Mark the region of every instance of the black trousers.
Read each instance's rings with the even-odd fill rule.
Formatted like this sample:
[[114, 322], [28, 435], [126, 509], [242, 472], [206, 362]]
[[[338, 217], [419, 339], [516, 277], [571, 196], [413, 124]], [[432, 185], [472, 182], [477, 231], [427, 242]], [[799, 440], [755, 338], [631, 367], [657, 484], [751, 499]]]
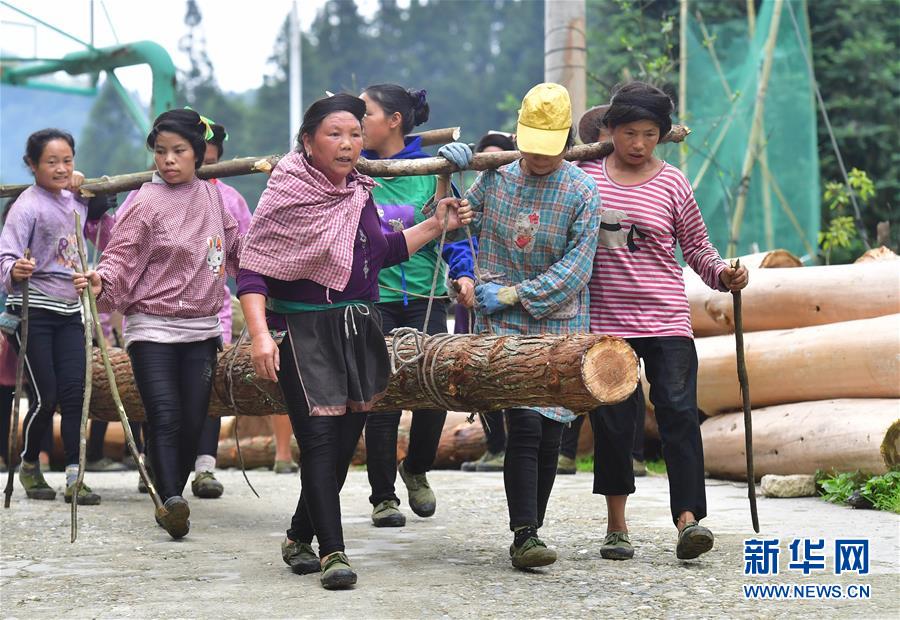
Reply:
[[[570, 458], [575, 459], [577, 455], [577, 451], [578, 441], [582, 427], [587, 416], [578, 416], [572, 423], [564, 428], [561, 442], [560, 451], [560, 455]], [[645, 409], [643, 397], [643, 393], [640, 389], [636, 391], [641, 400], [640, 406], [633, 408], [636, 416], [634, 438], [632, 450], [632, 458], [639, 461], [644, 461], [644, 457], [643, 453], [645, 440], [644, 429], [644, 425]]]
[[221, 427], [221, 417], [207, 417], [204, 421], [198, 445], [197, 455], [208, 455], [215, 458], [217, 455], [218, 444]]
[[314, 537], [318, 539], [320, 557], [345, 549], [341, 522], [340, 491], [345, 481], [352, 458], [366, 421], [367, 414], [350, 412], [337, 416], [310, 416], [307, 400], [299, 377], [289, 339], [285, 338], [280, 347], [281, 366], [278, 376], [301, 457], [301, 493], [286, 536], [293, 541], [311, 543]]
[[525, 409], [511, 409], [506, 411], [507, 430], [508, 436], [504, 465], [504, 480], [510, 520], [510, 530], [523, 526], [541, 527], [556, 475], [560, 440], [564, 424], [550, 419], [533, 410]]
[[[31, 403], [24, 421], [23, 438], [24, 444], [23, 459], [29, 462], [37, 462], [43, 438], [51, 427], [53, 414], [58, 406], [62, 416], [61, 429], [66, 465], [78, 464], [80, 433], [80, 423], [84, 392], [85, 360], [84, 326], [80, 314], [66, 315], [38, 308], [32, 308], [29, 312], [29, 337], [25, 353], [27, 376], [31, 386]], [[20, 335], [10, 340], [18, 354], [20, 347]]]
[[[696, 394], [698, 362], [693, 339], [685, 337], [628, 338], [629, 343], [643, 361], [650, 389], [649, 398], [654, 407], [659, 429], [670, 488], [670, 509], [675, 523], [682, 511], [691, 511], [699, 521], [707, 515], [703, 453]], [[609, 495], [629, 494], [635, 492], [630, 450], [633, 444], [638, 408], [642, 419], [644, 408], [643, 394], [640, 386], [629, 399], [617, 405], [599, 407], [591, 413], [595, 444], [594, 493]]]
[[7, 464], [9, 463], [8, 452], [7, 450], [9, 434], [11, 423], [11, 409], [15, 391], [14, 386], [0, 386], [0, 455]]
[[208, 412], [211, 388], [216, 365], [219, 338], [212, 338], [197, 342], [172, 344], [149, 342], [135, 342], [129, 348], [134, 376], [147, 416], [148, 428], [148, 452], [154, 473], [154, 481], [163, 501], [182, 494], [195, 462], [199, 437]]
[[[91, 419], [87, 443], [86, 460], [89, 462], [100, 460], [104, 455], [104, 442], [109, 423], [101, 420]], [[136, 446], [139, 453], [143, 451], [143, 444], [141, 434], [141, 422], [129, 422], [130, 429], [134, 437]], [[124, 450], [123, 455], [129, 455], [129, 451], [126, 443]]]
[[[372, 492], [369, 499], [372, 504], [376, 505], [385, 500], [400, 501], [395, 492], [395, 484], [397, 472], [397, 437], [401, 411], [375, 413], [368, 415], [365, 427], [367, 462], [367, 472]], [[413, 411], [410, 431], [408, 452], [405, 461], [406, 471], [415, 474], [426, 473], [433, 465], [446, 416], [446, 411], [430, 410]], [[404, 306], [402, 302], [381, 303], [377, 305], [382, 317], [382, 328], [385, 334], [398, 327], [411, 327], [421, 330], [424, 324], [428, 301], [417, 299]], [[446, 305], [436, 301], [433, 306], [426, 334], [447, 333], [447, 322]]]

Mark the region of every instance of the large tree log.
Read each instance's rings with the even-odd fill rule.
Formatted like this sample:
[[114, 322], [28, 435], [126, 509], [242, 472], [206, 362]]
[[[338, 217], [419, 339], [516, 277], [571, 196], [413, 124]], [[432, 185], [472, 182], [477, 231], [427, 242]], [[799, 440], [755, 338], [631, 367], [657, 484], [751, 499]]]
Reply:
[[[386, 177], [443, 174], [448, 174], [458, 171], [458, 167], [441, 157], [413, 160], [380, 160], [370, 161], [360, 157], [357, 166], [358, 171], [371, 176]], [[248, 157], [232, 159], [201, 167], [197, 172], [197, 176], [204, 179], [230, 177], [271, 171], [283, 155], [269, 155], [261, 157]], [[145, 171], [122, 175], [85, 180], [81, 188], [82, 195], [87, 196], [104, 193], [116, 193], [138, 189], [142, 184], [151, 180], [152, 171]], [[516, 160], [520, 155], [518, 150], [492, 153], [479, 153], [474, 156], [470, 169], [477, 171], [496, 168]], [[610, 142], [575, 146], [566, 153], [566, 160], [596, 159], [612, 151]], [[689, 128], [676, 124], [662, 141], [681, 142], [690, 132]], [[0, 197], [16, 196], [30, 185], [0, 185]]]
[[[728, 328], [716, 322], [706, 309], [708, 300], [719, 294], [707, 286], [700, 276], [689, 267], [684, 267], [683, 272], [686, 294], [690, 305], [692, 329], [696, 337], [718, 335], [729, 333]], [[754, 272], [759, 269], [767, 269], [797, 267], [801, 267], [803, 263], [795, 256], [782, 248], [766, 252], [761, 252], [740, 257], [741, 264]], [[751, 273], [751, 285], [755, 285], [755, 274]], [[729, 293], [723, 293], [729, 300], [733, 297]], [[751, 331], [746, 327], [746, 311], [745, 314], [745, 330]]]
[[858, 263], [863, 263], [881, 261], [895, 261], [900, 259], [892, 250], [884, 246], [879, 247], [868, 250], [853, 262]]
[[[847, 265], [806, 267], [799, 269], [765, 269], [753, 270], [749, 286], [742, 293], [744, 332], [802, 327], [877, 317], [900, 312], [900, 261], [882, 261]], [[724, 332], [732, 333], [734, 329], [732, 294], [711, 292], [705, 303], [705, 311]]]
[[[745, 333], [745, 350], [753, 404], [757, 407], [786, 403], [843, 398], [900, 398], [900, 314], [888, 316], [787, 330]], [[736, 371], [734, 340], [731, 335], [696, 339], [699, 363], [698, 384], [698, 401], [700, 409], [709, 416], [742, 407]]]
[[[634, 391], [639, 376], [636, 354], [623, 339], [600, 335], [576, 334], [572, 335], [498, 336], [458, 335], [429, 339], [422, 362], [404, 368], [391, 378], [386, 396], [375, 406], [379, 411], [429, 409], [487, 411], [519, 405], [534, 406], [563, 406], [578, 412], [586, 412], [600, 404], [621, 402]], [[230, 346], [220, 355], [210, 406], [210, 416], [234, 415], [236, 410], [227, 404], [233, 396], [238, 415], [269, 415], [283, 412], [280, 389], [275, 383], [258, 379], [253, 371], [249, 345], [245, 344], [235, 350]], [[113, 350], [110, 355], [126, 412], [133, 421], [143, 419], [143, 408], [133, 379], [127, 353]], [[91, 408], [92, 416], [115, 421], [115, 411], [99, 358], [95, 351], [94, 386]], [[397, 346], [402, 356], [413, 354], [414, 342], [408, 341]], [[389, 350], [394, 338], [387, 336]]]
[[[900, 399], [841, 399], [796, 403], [753, 410], [754, 469], [757, 479], [767, 474], [814, 474], [816, 470], [861, 471], [880, 474], [900, 464]], [[701, 425], [706, 470], [713, 477], [744, 480], [746, 476], [742, 414], [733, 412], [710, 419]]]

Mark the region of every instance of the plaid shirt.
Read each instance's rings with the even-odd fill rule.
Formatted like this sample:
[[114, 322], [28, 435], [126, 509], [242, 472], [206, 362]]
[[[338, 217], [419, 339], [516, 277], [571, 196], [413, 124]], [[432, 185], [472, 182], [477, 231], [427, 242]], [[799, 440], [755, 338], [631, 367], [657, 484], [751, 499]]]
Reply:
[[[544, 177], [525, 174], [517, 161], [493, 171], [484, 171], [466, 194], [476, 215], [472, 225], [472, 233], [479, 236], [478, 266], [483, 277], [505, 286], [515, 285], [520, 303], [490, 316], [495, 334], [545, 334], [586, 333], [590, 332], [588, 283], [591, 276], [598, 235], [600, 199], [595, 183], [590, 176], [571, 163], [564, 161], [558, 170]], [[565, 408], [532, 408], [549, 418], [564, 422], [574, 420], [574, 415]], [[477, 332], [487, 332], [484, 316], [477, 316]]]

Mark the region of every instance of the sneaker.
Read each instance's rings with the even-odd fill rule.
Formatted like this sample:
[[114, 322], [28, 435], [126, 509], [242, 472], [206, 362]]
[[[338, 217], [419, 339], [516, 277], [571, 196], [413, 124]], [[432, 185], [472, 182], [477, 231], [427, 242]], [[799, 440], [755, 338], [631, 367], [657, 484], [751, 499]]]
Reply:
[[619, 531], [613, 531], [607, 533], [600, 550], [600, 554], [603, 559], [616, 560], [625, 560], [633, 558], [634, 554], [634, 549], [631, 543], [627, 532]]
[[40, 470], [43, 474], [44, 473], [51, 471], [51, 465], [49, 461], [47, 462], [42, 462], [44, 461], [40, 462]]
[[405, 527], [406, 519], [402, 512], [399, 511], [399, 502], [395, 500], [384, 500], [374, 507], [372, 515], [372, 522], [375, 527]]
[[557, 473], [559, 475], [571, 475], [576, 474], [577, 468], [575, 459], [560, 454], [558, 458]]
[[143, 478], [139, 477], [137, 487], [138, 492], [146, 494], [150, 493], [149, 492], [148, 486], [145, 484]]
[[299, 471], [299, 465], [291, 459], [289, 460], [276, 460], [273, 467], [274, 474], [291, 474]]
[[0, 459], [0, 473], [7, 473], [8, 471], [7, 465], [5, 460], [1, 456]]
[[122, 465], [128, 470], [136, 471], [138, 468], [137, 462], [135, 460], [130, 454], [126, 454], [122, 460]]
[[342, 552], [336, 552], [329, 555], [321, 561], [321, 566], [322, 574], [320, 578], [321, 583], [324, 588], [329, 590], [349, 588], [357, 583], [357, 576], [350, 566], [347, 556]]
[[714, 541], [714, 537], [711, 531], [703, 526], [699, 525], [697, 521], [692, 521], [687, 523], [679, 534], [676, 549], [676, 557], [683, 560], [696, 558], [712, 549]]
[[163, 527], [170, 535], [174, 539], [179, 539], [185, 536], [189, 532], [190, 526], [189, 515], [190, 517], [190, 509], [186, 500], [180, 496], [173, 496], [166, 500], [163, 506], [156, 511], [157, 523]]
[[430, 487], [425, 473], [419, 474], [411, 474], [406, 471], [405, 460], [398, 463], [398, 471], [407, 489], [409, 504], [414, 513], [421, 517], [430, 517], [435, 513], [436, 507], [436, 499], [434, 494]]
[[207, 471], [196, 472], [191, 484], [192, 494], [199, 498], [218, 498], [223, 494], [224, 490], [222, 483], [215, 478], [213, 472]]
[[[101, 496], [98, 494], [93, 492], [87, 484], [83, 483], [78, 493], [77, 500], [77, 505], [99, 505], [101, 502]], [[74, 491], [75, 483], [73, 483], [66, 488], [64, 497], [65, 503], [71, 503]]]
[[635, 477], [643, 477], [647, 475], [647, 471], [646, 466], [644, 462], [633, 458], [633, 473]]
[[461, 471], [490, 472], [502, 472], [505, 458], [505, 452], [493, 453], [488, 451], [483, 454], [481, 458], [477, 460], [464, 462], [461, 466]]
[[31, 464], [23, 462], [19, 469], [18, 477], [21, 484], [25, 490], [26, 495], [29, 499], [44, 500], [54, 500], [56, 496], [56, 491], [49, 486], [44, 479], [43, 474], [38, 464]]
[[88, 461], [85, 466], [85, 471], [90, 472], [119, 472], [128, 470], [127, 466], [108, 457], [102, 457], [101, 459], [94, 461]]
[[286, 538], [281, 544], [282, 557], [284, 562], [289, 566], [294, 573], [299, 574], [308, 574], [321, 571], [321, 567], [320, 560], [309, 543], [296, 542]]
[[518, 547], [513, 543], [510, 547], [509, 552], [513, 567], [520, 569], [540, 567], [555, 563], [557, 559], [557, 554], [554, 550], [547, 548], [546, 544], [536, 536], [531, 536], [525, 540], [523, 544]]

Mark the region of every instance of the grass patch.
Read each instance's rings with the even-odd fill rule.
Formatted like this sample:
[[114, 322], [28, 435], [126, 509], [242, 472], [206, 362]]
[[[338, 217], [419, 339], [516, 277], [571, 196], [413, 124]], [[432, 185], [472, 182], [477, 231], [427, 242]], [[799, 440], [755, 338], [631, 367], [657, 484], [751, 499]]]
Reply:
[[858, 471], [854, 472], [817, 472], [816, 481], [821, 497], [827, 501], [840, 504], [848, 504], [855, 507], [871, 507], [876, 509], [900, 514], [900, 470], [893, 470], [883, 475], [875, 476]]

